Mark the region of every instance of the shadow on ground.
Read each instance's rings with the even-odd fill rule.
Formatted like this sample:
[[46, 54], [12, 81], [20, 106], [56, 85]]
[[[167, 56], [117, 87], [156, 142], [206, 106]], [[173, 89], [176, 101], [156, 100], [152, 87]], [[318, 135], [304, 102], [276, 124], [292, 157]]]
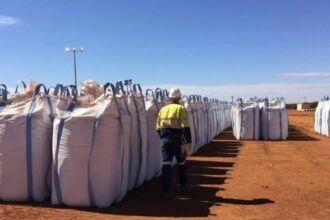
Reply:
[[321, 140], [308, 135], [307, 133], [299, 129], [295, 126], [291, 125], [289, 125], [289, 134], [287, 140], [288, 141], [319, 141]]
[[[200, 149], [196, 155], [190, 157], [188, 160], [190, 182], [196, 186], [190, 195], [184, 195], [180, 194], [178, 184], [173, 187], [176, 195], [175, 199], [171, 201], [161, 201], [160, 194], [161, 185], [160, 178], [158, 178], [146, 183], [141, 187], [129, 193], [124, 201], [121, 203], [101, 212], [112, 214], [134, 216], [169, 217], [206, 217], [210, 215], [210, 206], [225, 204], [244, 205], [260, 205], [274, 202], [268, 199], [260, 198], [250, 200], [244, 200], [232, 198], [223, 198], [215, 196], [219, 190], [225, 190], [220, 186], [231, 176], [226, 173], [234, 168], [234, 162], [229, 162], [221, 161], [221, 157], [230, 157], [234, 159], [239, 154], [241, 143], [234, 139], [231, 130], [227, 130], [217, 137], [209, 144]], [[176, 168], [173, 168], [173, 184], [178, 182], [177, 177]]]

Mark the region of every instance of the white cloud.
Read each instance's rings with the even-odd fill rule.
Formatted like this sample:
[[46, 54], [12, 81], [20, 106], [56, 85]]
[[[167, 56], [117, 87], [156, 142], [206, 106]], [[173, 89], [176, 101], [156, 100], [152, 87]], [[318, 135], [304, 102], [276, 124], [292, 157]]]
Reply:
[[209, 86], [178, 85], [157, 85], [143, 86], [144, 90], [149, 88], [153, 89], [157, 88], [168, 89], [175, 87], [180, 88], [183, 94], [186, 95], [196, 94], [209, 97], [210, 98], [217, 98], [226, 101], [230, 101], [232, 96], [236, 98], [240, 97], [246, 99], [256, 96], [259, 97], [267, 97], [271, 98], [280, 97], [284, 97], [288, 103], [292, 103], [303, 102], [305, 96], [308, 101], [318, 101], [322, 97], [326, 95], [330, 95], [329, 92], [330, 84], [294, 83], [262, 83], [260, 84], [243, 84], [231, 85]]
[[303, 73], [285, 73], [279, 74], [279, 76], [288, 77], [330, 77], [330, 73], [324, 72], [307, 72]]
[[0, 16], [0, 26], [7, 26], [16, 25], [19, 21], [19, 19], [7, 16], [1, 15]]

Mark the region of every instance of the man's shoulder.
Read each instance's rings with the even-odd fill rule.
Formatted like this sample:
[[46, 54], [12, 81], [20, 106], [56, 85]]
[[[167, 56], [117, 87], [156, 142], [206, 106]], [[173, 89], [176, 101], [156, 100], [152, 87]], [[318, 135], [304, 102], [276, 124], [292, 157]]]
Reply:
[[172, 108], [176, 109], [174, 108], [181, 109], [185, 109], [184, 106], [183, 106], [179, 104], [172, 103], [167, 105], [161, 108], [164, 109], [174, 109]]

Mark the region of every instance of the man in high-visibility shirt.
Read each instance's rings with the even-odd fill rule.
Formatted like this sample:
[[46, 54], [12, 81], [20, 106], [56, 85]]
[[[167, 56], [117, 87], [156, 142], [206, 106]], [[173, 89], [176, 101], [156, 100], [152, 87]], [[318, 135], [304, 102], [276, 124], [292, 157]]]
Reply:
[[180, 90], [176, 88], [172, 88], [169, 93], [169, 97], [172, 103], [165, 106], [161, 109], [158, 115], [157, 122], [157, 132], [159, 133], [161, 140], [163, 160], [162, 171], [162, 180], [163, 196], [168, 199], [172, 198], [171, 189], [171, 168], [173, 157], [175, 156], [177, 160], [179, 179], [181, 187], [181, 192], [187, 192], [191, 190], [192, 185], [188, 183], [187, 169], [186, 160], [187, 151], [191, 148], [191, 136], [188, 119], [188, 115], [187, 111], [181, 104], [180, 106], [181, 94]]

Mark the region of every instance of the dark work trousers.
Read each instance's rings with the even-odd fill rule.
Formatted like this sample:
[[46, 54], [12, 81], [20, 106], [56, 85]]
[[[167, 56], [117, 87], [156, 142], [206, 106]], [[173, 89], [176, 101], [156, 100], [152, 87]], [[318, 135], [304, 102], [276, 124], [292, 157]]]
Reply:
[[163, 165], [162, 168], [162, 181], [163, 193], [167, 193], [171, 191], [171, 175], [172, 161], [174, 156], [176, 157], [178, 164], [178, 171], [179, 179], [181, 187], [187, 186], [186, 185], [188, 181], [187, 172], [186, 157], [182, 154], [180, 145], [172, 144], [167, 144], [163, 145], [162, 146]]

